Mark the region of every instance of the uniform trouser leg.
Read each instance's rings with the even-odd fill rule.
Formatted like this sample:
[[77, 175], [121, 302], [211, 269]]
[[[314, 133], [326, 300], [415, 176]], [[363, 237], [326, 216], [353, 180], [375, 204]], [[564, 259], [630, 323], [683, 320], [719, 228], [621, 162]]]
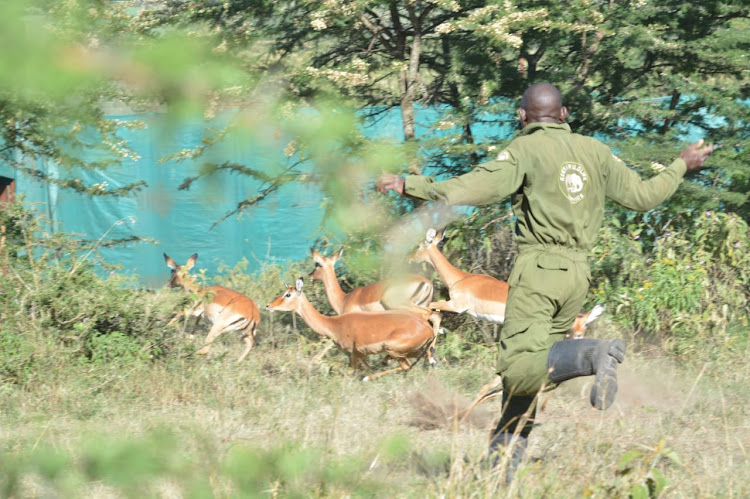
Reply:
[[506, 481], [510, 480], [515, 469], [522, 460], [528, 437], [533, 427], [537, 395], [546, 388], [554, 388], [555, 384], [550, 381], [547, 362], [549, 353], [554, 343], [563, 339], [571, 327], [588, 291], [590, 272], [584, 259], [554, 252], [530, 251], [519, 255], [509, 279], [510, 288], [506, 312], [506, 319], [501, 335], [498, 371], [503, 380], [503, 413], [497, 426], [491, 436], [489, 451], [495, 465], [500, 450], [512, 445]]
[[563, 253], [544, 251], [527, 251], [518, 256], [508, 282], [510, 286], [506, 311], [506, 318], [501, 334], [497, 372], [502, 376], [504, 390], [510, 394], [535, 396], [541, 389], [554, 387], [548, 376], [547, 356], [554, 343], [565, 338], [582, 306], [588, 290], [590, 274], [585, 258], [579, 256], [571, 257]]
[[527, 437], [532, 430], [534, 418], [536, 413], [536, 397], [527, 395], [509, 396], [504, 392], [502, 397], [503, 413], [493, 433], [493, 437], [501, 433], [517, 434], [523, 437]]

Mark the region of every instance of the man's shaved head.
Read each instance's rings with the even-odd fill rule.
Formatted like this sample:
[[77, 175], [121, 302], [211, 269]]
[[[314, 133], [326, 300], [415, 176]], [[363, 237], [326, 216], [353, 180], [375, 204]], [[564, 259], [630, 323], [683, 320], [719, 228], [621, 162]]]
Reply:
[[522, 97], [520, 111], [523, 126], [534, 122], [563, 123], [567, 118], [568, 114], [567, 110], [562, 104], [562, 97], [560, 92], [554, 85], [544, 82], [539, 82], [530, 86], [524, 93]]

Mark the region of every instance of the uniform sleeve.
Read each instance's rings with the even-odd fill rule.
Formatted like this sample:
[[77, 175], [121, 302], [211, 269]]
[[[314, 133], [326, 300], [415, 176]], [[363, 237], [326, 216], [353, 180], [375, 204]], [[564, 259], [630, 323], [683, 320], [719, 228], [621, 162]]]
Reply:
[[516, 192], [523, 183], [524, 175], [516, 160], [506, 150], [501, 153], [502, 160], [495, 160], [484, 163], [464, 175], [454, 177], [444, 181], [436, 181], [430, 177], [422, 176], [406, 176], [404, 193], [420, 199], [442, 201], [450, 205], [463, 205], [480, 206], [495, 203]]
[[624, 207], [638, 211], [647, 211], [656, 207], [673, 195], [682, 181], [687, 168], [684, 160], [678, 158], [660, 173], [646, 180], [642, 180], [638, 173], [627, 167], [620, 159], [610, 154], [607, 164], [608, 175], [606, 186], [606, 196]]

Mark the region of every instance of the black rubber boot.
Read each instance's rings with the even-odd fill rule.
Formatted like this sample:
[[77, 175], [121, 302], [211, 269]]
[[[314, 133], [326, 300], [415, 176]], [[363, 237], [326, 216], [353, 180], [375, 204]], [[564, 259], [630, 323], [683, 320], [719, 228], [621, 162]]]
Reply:
[[[510, 455], [506, 464], [504, 482], [506, 485], [511, 483], [519, 466], [524, 459], [528, 442], [528, 437], [506, 432], [494, 434], [489, 446], [491, 469], [496, 470], [502, 462], [505, 452], [510, 451]], [[513, 447], [508, 449], [509, 445]]]
[[609, 340], [587, 339], [581, 339], [565, 340], [554, 343], [548, 355], [549, 378], [552, 382], [557, 383], [581, 376], [596, 375], [595, 381], [590, 394], [590, 403], [599, 410], [605, 410], [611, 406], [614, 401], [617, 391], [617, 365], [625, 359], [626, 344], [620, 339]]
[[491, 436], [488, 451], [489, 462], [491, 469], [496, 469], [503, 462], [502, 458], [508, 450], [508, 445], [512, 446], [505, 470], [504, 484], [510, 484], [519, 466], [523, 461], [528, 443], [528, 437], [532, 429], [536, 410], [536, 400], [534, 396], [518, 396], [508, 397], [504, 391], [503, 396], [503, 414]]

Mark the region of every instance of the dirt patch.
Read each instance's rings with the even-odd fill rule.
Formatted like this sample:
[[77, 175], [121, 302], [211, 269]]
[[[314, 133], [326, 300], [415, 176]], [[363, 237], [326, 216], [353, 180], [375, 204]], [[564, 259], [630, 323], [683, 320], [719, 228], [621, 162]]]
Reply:
[[489, 429], [497, 415], [487, 407], [479, 405], [461, 422], [473, 401], [461, 395], [454, 390], [447, 388], [436, 380], [430, 380], [425, 387], [417, 391], [410, 392], [407, 396], [407, 400], [412, 410], [410, 425], [411, 424], [421, 429], [428, 430], [443, 428], [453, 428], [460, 424], [469, 425], [481, 429]]

